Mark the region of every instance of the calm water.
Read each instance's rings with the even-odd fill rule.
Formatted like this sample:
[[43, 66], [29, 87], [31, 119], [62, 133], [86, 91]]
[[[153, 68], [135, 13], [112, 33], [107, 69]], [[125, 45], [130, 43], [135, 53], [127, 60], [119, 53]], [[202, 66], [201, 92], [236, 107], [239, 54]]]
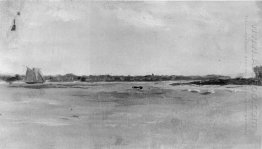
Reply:
[[[215, 86], [209, 87], [187, 86], [170, 86], [168, 82], [152, 82], [150, 83], [104, 83], [92, 84], [83, 89], [79, 88], [56, 88], [34, 89], [15, 87], [9, 87], [5, 84], [0, 84], [0, 93], [1, 97], [0, 102], [0, 148], [7, 149], [78, 149], [105, 149], [109, 148], [130, 149], [157, 149], [161, 148], [168, 149], [207, 149], [211, 148], [224, 149], [260, 149], [261, 122], [260, 113], [261, 106], [260, 102], [262, 91], [260, 87], [255, 88], [250, 86], [224, 87]], [[135, 90], [131, 88], [135, 84], [142, 85], [144, 90]], [[204, 95], [197, 93], [209, 90], [215, 91], [212, 94]]]

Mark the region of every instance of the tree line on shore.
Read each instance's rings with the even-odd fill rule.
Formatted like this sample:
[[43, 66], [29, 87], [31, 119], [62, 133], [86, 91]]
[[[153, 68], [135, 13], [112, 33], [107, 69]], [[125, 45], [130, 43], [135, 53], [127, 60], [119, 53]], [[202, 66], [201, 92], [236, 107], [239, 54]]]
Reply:
[[[129, 76], [119, 75], [93, 75], [85, 76], [87, 75], [80, 76], [70, 73], [71, 74], [59, 75], [48, 75], [44, 76], [44, 79], [49, 82], [71, 82], [75, 81], [88, 82], [112, 82], [116, 81], [119, 82], [124, 81], [128, 82], [137, 81], [167, 81], [186, 80], [198, 80], [217, 79], [228, 79], [231, 77], [227, 76], [216, 75], [196, 76], [192, 76], [172, 75], [153, 75], [155, 74], [140, 76], [133, 76], [127, 75]], [[0, 80], [7, 81], [7, 82], [14, 81], [23, 81], [25, 77], [26, 76], [22, 75], [17, 74], [13, 76], [9, 75], [0, 75]]]

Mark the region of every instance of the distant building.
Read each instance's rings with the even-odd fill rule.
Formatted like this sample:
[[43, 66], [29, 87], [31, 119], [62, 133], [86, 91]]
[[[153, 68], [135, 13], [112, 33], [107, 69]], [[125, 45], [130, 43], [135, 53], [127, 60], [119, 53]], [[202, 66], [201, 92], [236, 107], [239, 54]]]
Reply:
[[253, 68], [255, 74], [255, 78], [260, 79], [262, 79], [262, 66], [257, 66]]
[[63, 76], [63, 81], [71, 82], [77, 80], [77, 76], [71, 73], [67, 74]]

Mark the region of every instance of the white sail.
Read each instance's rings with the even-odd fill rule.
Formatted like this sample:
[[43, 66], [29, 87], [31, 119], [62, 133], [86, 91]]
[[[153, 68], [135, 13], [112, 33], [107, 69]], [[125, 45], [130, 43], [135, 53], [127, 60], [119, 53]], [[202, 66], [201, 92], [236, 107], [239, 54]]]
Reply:
[[28, 83], [43, 83], [44, 81], [43, 75], [42, 74], [39, 68], [32, 68], [34, 69], [27, 68], [25, 79], [25, 82]]
[[35, 76], [35, 75], [32, 69], [28, 68], [27, 69], [25, 78], [25, 82], [30, 83], [32, 83], [36, 81]]
[[36, 81], [37, 82], [41, 83], [44, 82], [44, 79], [42, 74], [39, 68], [35, 68], [32, 70], [34, 70]]

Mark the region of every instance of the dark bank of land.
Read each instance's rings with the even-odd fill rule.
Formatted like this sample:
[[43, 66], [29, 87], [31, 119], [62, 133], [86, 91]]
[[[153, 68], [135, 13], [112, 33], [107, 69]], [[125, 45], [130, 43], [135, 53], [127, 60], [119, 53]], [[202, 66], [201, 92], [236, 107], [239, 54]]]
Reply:
[[257, 66], [253, 68], [253, 69], [255, 76], [254, 78], [232, 78], [228, 77], [220, 78], [222, 77], [207, 78], [203, 80], [194, 81], [185, 83], [174, 83], [170, 85], [184, 85], [188, 84], [201, 85], [257, 85], [261, 86], [262, 84], [262, 66]]
[[253, 78], [233, 78], [231, 79], [216, 79], [206, 80], [202, 81], [204, 80], [195, 81], [184, 83], [173, 83], [170, 85], [188, 85], [192, 84], [197, 85], [262, 85], [262, 80]]

